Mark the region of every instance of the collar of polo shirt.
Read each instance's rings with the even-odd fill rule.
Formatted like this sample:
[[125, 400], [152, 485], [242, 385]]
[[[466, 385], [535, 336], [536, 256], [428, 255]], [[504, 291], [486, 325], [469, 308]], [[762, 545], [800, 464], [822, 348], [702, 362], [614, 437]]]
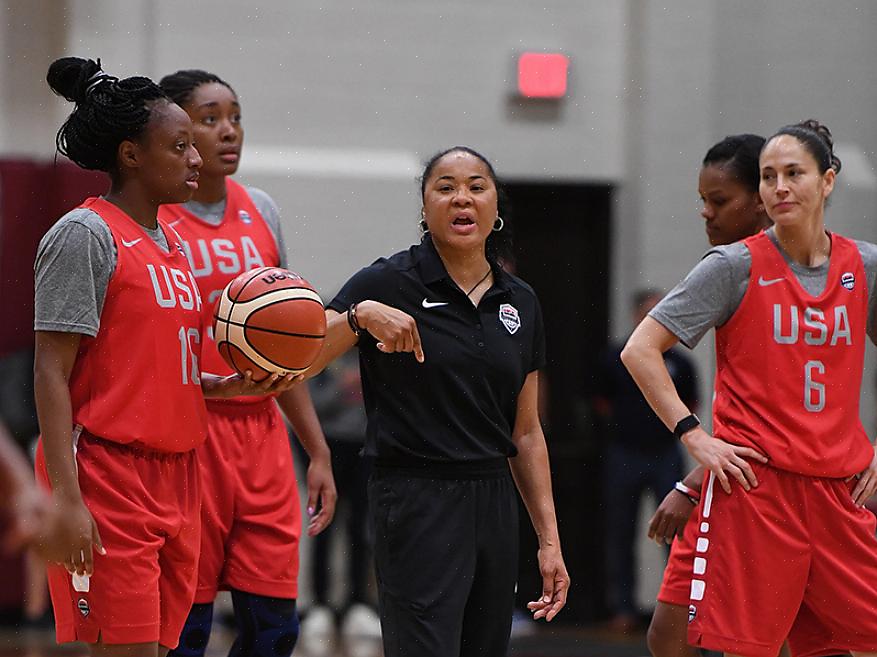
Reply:
[[[453, 282], [429, 235], [426, 235], [417, 251], [418, 255], [417, 265], [421, 280], [424, 284], [428, 285], [441, 280], [446, 280]], [[490, 264], [494, 278], [494, 286], [505, 293], [510, 290], [508, 274], [492, 261]]]

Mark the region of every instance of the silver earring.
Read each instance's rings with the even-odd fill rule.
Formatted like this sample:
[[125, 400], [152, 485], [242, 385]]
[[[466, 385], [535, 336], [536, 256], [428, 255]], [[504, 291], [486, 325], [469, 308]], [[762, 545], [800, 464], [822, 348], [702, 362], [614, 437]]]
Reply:
[[418, 223], [418, 225], [422, 233], [425, 234], [429, 232], [428, 224], [425, 220], [425, 218], [421, 218], [421, 219]]
[[492, 229], [495, 233], [501, 231], [504, 227], [504, 221], [501, 216], [497, 215], [497, 216]]

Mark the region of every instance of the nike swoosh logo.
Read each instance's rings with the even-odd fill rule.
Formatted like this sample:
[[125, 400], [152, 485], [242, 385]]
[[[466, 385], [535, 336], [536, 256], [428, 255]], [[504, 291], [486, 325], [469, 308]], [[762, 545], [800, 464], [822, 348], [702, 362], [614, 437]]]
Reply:
[[422, 307], [425, 309], [435, 308], [436, 307], [448, 305], [448, 302], [431, 302], [424, 298], [422, 302]]
[[758, 282], [759, 285], [764, 287], [769, 286], [782, 281], [785, 280], [783, 277], [772, 279], [767, 280], [762, 277], [759, 277]]
[[137, 238], [137, 239], [130, 241], [130, 242], [123, 239], [122, 240], [122, 244], [126, 247], [132, 247], [141, 241], [144, 238]]

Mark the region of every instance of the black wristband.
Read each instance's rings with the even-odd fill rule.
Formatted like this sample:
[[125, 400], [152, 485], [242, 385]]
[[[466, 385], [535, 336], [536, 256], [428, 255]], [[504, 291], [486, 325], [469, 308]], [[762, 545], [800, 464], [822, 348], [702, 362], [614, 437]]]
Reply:
[[347, 311], [347, 321], [350, 328], [357, 337], [359, 337], [362, 331], [362, 330], [358, 323], [356, 316], [356, 302], [350, 305]]
[[691, 414], [679, 420], [673, 431], [673, 435], [679, 440], [682, 436], [682, 435], [693, 429], [701, 424], [699, 419], [695, 414]]

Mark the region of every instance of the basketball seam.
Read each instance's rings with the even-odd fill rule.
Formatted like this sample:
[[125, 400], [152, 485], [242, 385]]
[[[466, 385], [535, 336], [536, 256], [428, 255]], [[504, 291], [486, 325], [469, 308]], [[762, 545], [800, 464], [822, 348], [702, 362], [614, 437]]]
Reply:
[[[253, 352], [266, 361], [286, 372], [298, 373], [308, 368], [304, 367], [289, 367], [269, 357], [255, 346], [250, 340], [245, 331], [244, 332], [244, 340], [246, 341], [247, 345]], [[311, 337], [309, 336], [300, 336], [303, 337]]]
[[242, 293], [249, 283], [269, 269], [276, 269], [276, 267], [264, 267], [252, 271], [253, 275], [244, 283], [242, 285], [239, 291], [231, 301], [235, 303], [240, 295]]
[[[242, 326], [235, 324], [234, 326], [240, 333], [238, 339], [243, 342], [235, 342], [234, 339], [229, 339], [228, 343], [238, 351], [242, 355], [259, 368], [269, 372], [273, 371], [272, 368], [279, 368], [286, 372], [291, 371], [287, 368], [268, 357], [250, 343]], [[243, 372], [235, 365], [235, 369], [240, 373]]]
[[[325, 338], [325, 334], [304, 334], [273, 329], [250, 325], [249, 322], [254, 314], [260, 311], [270, 308], [275, 305], [283, 304], [292, 301], [314, 301], [305, 297], [292, 299], [282, 298], [262, 305], [246, 314], [246, 325], [231, 320], [232, 312], [229, 313], [229, 319], [225, 319], [228, 323], [246, 329], [259, 330], [276, 334], [314, 338]], [[243, 308], [248, 304], [252, 303], [253, 300], [239, 303]], [[279, 293], [285, 290], [278, 290], [271, 293]]]
[[[231, 356], [230, 356], [234, 364], [233, 367], [241, 376], [244, 376], [247, 369], [252, 370], [254, 375], [259, 374], [253, 370], [257, 367], [263, 371], [269, 376], [274, 373], [267, 369], [261, 364], [256, 362], [237, 345], [232, 342], [228, 343], [237, 351], [230, 351]], [[235, 356], [239, 354], [249, 362], [242, 369], [238, 364]], [[265, 359], [268, 363], [275, 365], [277, 364], [269, 359]]]
[[[245, 301], [240, 301], [236, 299], [234, 303], [248, 304], [265, 296], [288, 290], [307, 290], [319, 296], [317, 292], [310, 287], [306, 286], [290, 286], [277, 289], [266, 290], [266, 291]], [[316, 299], [306, 297], [296, 297], [296, 300], [307, 300], [319, 304], [322, 308], [324, 304]]]
[[221, 320], [231, 325], [244, 329], [244, 331], [257, 331], [286, 336], [313, 339], [324, 339], [326, 334], [305, 334], [258, 327], [229, 320]]

